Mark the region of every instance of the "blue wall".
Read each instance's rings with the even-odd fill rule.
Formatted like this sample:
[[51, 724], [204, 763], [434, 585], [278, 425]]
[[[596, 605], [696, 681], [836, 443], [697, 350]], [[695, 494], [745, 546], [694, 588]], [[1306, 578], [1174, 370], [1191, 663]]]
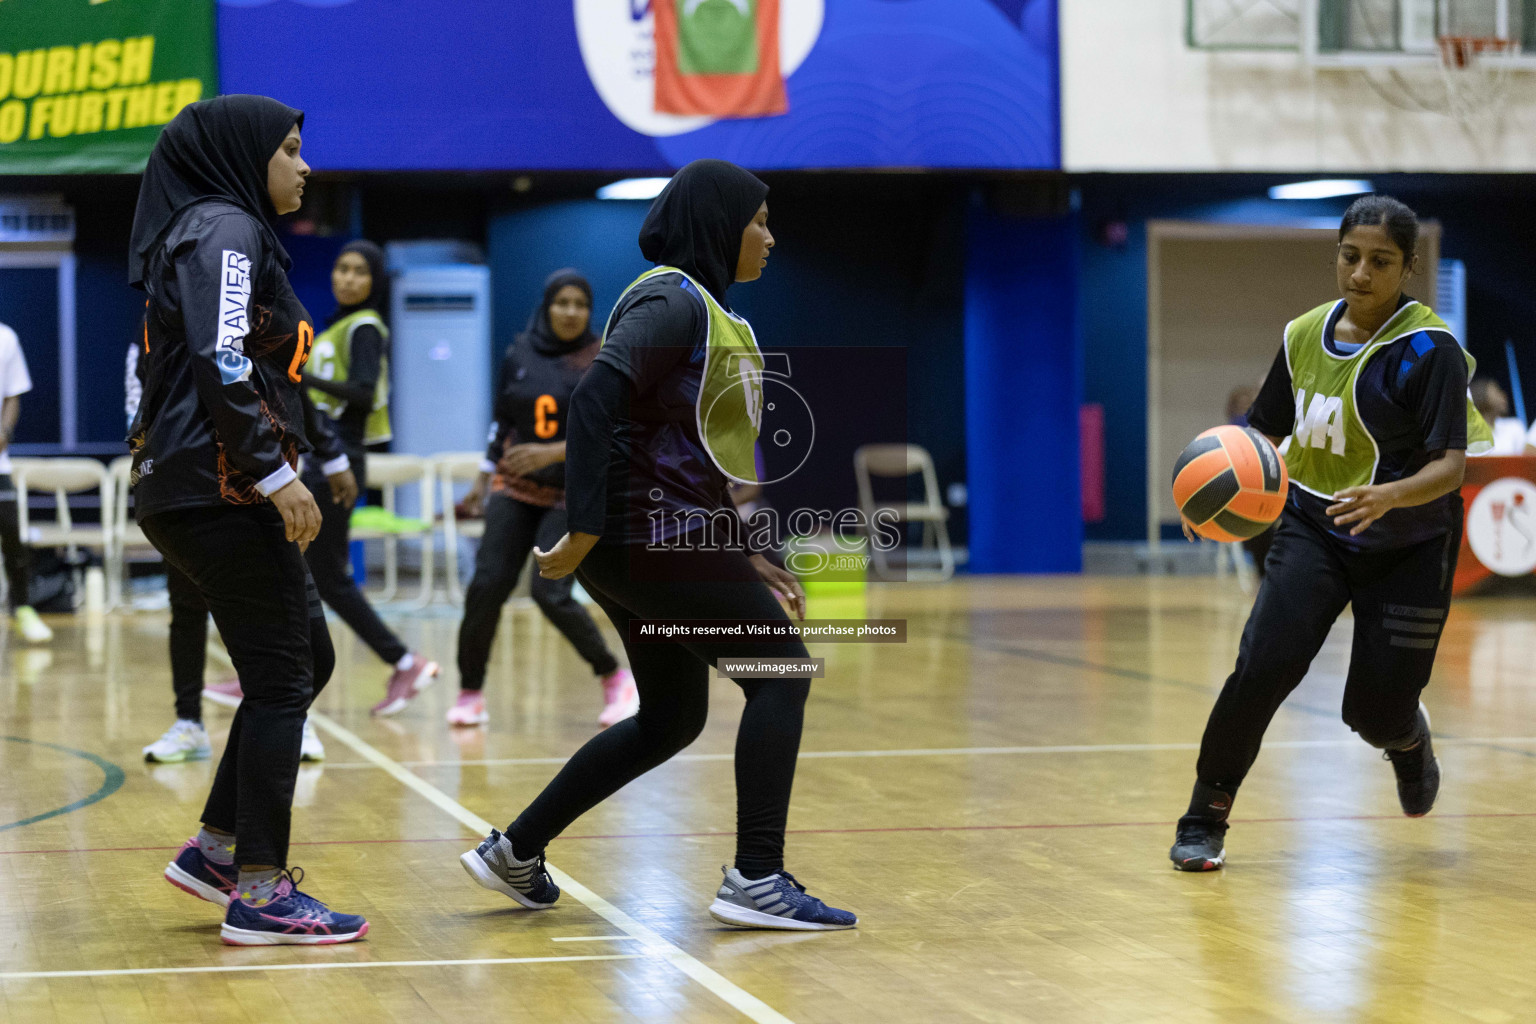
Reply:
[[1077, 225], [1074, 217], [1040, 219], [1008, 218], [976, 205], [968, 220], [965, 320], [967, 433], [970, 504], [970, 571], [981, 573], [1080, 572], [1082, 539], [1079, 417], [1082, 389], [1082, 356], [1077, 313]]

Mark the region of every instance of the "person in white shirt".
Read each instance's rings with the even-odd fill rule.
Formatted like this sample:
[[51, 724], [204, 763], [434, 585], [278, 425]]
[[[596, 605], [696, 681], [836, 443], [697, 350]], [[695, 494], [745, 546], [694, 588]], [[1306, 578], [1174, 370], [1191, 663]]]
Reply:
[[52, 639], [52, 632], [29, 604], [30, 568], [30, 551], [18, 532], [18, 495], [11, 478], [12, 465], [8, 449], [20, 415], [20, 396], [33, 388], [16, 331], [0, 323], [0, 551], [8, 584], [8, 605], [14, 628], [30, 643], [46, 643]]
[[1471, 382], [1470, 391], [1474, 405], [1493, 430], [1494, 447], [1483, 455], [1498, 456], [1536, 454], [1536, 426], [1529, 429], [1521, 419], [1511, 416], [1511, 403], [1507, 394], [1493, 377], [1479, 377]]

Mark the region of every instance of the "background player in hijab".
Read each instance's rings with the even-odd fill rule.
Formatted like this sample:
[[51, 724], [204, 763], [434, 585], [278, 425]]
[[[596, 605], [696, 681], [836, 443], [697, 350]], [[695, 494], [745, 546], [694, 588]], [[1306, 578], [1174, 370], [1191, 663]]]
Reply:
[[[643, 256], [658, 265], [623, 293], [611, 316], [602, 349], [572, 397], [566, 480], [569, 532], [550, 551], [535, 550], [542, 576], [556, 580], [575, 572], [623, 637], [640, 696], [639, 712], [588, 741], [504, 833], [495, 831], [460, 860], [477, 882], [535, 910], [550, 907], [560, 894], [544, 866], [544, 848], [580, 815], [693, 742], [707, 720], [710, 667], [722, 658], [805, 658], [803, 643], [633, 641], [631, 621], [661, 618], [789, 621], [775, 594], [788, 594], [803, 619], [805, 597], [793, 575], [734, 543], [695, 545], [700, 535], [683, 528], [705, 518], [711, 529], [741, 525], [726, 491], [731, 479], [754, 481], [753, 452], [761, 403], [761, 357], [748, 324], [728, 310], [725, 293], [732, 282], [758, 279], [774, 242], [767, 226], [767, 186], [743, 169], [721, 161], [697, 161], [680, 170], [652, 206], [639, 236]], [[783, 866], [784, 832], [810, 679], [738, 680], [746, 698], [736, 744], [737, 846], [709, 912], [723, 923], [804, 931], [851, 928], [857, 917], [811, 896]]]
[[1461, 486], [1467, 450], [1487, 448], [1492, 436], [1466, 396], [1473, 362], [1434, 311], [1403, 294], [1404, 284], [1416, 270], [1418, 222], [1410, 208], [1388, 196], [1367, 196], [1351, 204], [1340, 225], [1335, 277], [1343, 297], [1295, 319], [1249, 413], [1249, 424], [1278, 444], [1290, 434], [1285, 456], [1292, 486], [1267, 559], [1267, 570], [1244, 631], [1235, 668], [1215, 703], [1203, 736], [1193, 794], [1170, 853], [1175, 867], [1192, 872], [1222, 866], [1228, 813], [1276, 710], [1302, 679], [1346, 604], [1354, 611], [1354, 637], [1343, 699], [1343, 720], [1393, 764], [1402, 812], [1414, 817], [1431, 811], [1441, 777], [1420, 692], [1428, 682], [1448, 606], [1462, 528]]
[[[482, 472], [464, 502], [468, 513], [484, 510], [485, 532], [477, 554], [474, 576], [466, 592], [457, 648], [462, 692], [447, 718], [455, 726], [479, 725], [488, 721], [482, 690], [487, 663], [503, 604], [516, 586], [521, 569], [533, 547], [552, 548], [567, 531], [564, 497], [566, 430], [571, 393], [597, 353], [601, 342], [590, 329], [592, 298], [590, 283], [574, 269], [559, 270], [546, 281], [541, 302], [504, 356], [499, 378], [492, 427]], [[593, 669], [603, 687], [604, 705], [598, 721], [604, 728], [633, 715], [639, 702], [631, 673], [619, 666], [587, 611], [572, 596], [574, 575], [554, 580], [535, 575], [530, 588], [535, 603]]]
[[299, 378], [313, 342], [313, 324], [287, 281], [288, 259], [272, 226], [277, 215], [298, 210], [309, 168], [300, 157], [302, 113], [266, 97], [228, 96], [189, 105], [162, 132], [144, 172], [132, 231], [129, 282], [146, 291], [144, 391], [132, 436], [136, 515], [149, 541], [193, 582], [214, 617], [245, 691], [202, 815], [203, 826], [164, 871], [169, 882], [227, 908], [220, 937], [231, 945], [335, 943], [356, 940], [368, 931], [362, 917], [333, 912], [296, 888], [302, 874], [286, 870], [293, 793], [305, 713], [335, 665], [322, 607], [300, 551], [320, 530], [320, 510], [294, 468], [307, 443]]
[[32, 384], [17, 333], [7, 325], [0, 323], [0, 555], [3, 559], [8, 587], [7, 599], [13, 626], [23, 638], [32, 643], [46, 643], [52, 640], [53, 633], [29, 604], [30, 550], [19, 533], [17, 500], [26, 500], [18, 496], [10, 476], [12, 467], [8, 449], [20, 416], [21, 396], [31, 390]]
[[[358, 240], [345, 245], [332, 267], [332, 290], [338, 304], [325, 330], [316, 336], [312, 357], [302, 374], [308, 400], [328, 419], [342, 446], [333, 456], [305, 459], [302, 479], [312, 491], [334, 490], [335, 501], [321, 503], [321, 531], [304, 553], [320, 596], [386, 664], [393, 666], [384, 697], [373, 708], [374, 715], [395, 715], [439, 674], [438, 664], [409, 649], [381, 620], [358, 588], [349, 567], [350, 519], [359, 491], [366, 489], [366, 446], [391, 440], [388, 410], [388, 277], [382, 251], [370, 241]], [[240, 700], [239, 681], [233, 681], [207, 688], [211, 698], [232, 705]]]

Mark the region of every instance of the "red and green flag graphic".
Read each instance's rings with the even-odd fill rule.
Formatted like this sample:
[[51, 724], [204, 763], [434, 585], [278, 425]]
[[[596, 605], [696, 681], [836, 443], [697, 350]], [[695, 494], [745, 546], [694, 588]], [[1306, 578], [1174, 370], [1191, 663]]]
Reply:
[[655, 78], [655, 110], [660, 113], [731, 118], [767, 117], [788, 111], [779, 53], [779, 0], [654, 0], [656, 57]]

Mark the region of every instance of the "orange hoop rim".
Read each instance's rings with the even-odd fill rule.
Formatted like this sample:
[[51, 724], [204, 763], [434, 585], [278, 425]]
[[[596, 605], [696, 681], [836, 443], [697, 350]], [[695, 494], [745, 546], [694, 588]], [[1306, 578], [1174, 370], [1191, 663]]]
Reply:
[[1464, 70], [1474, 63], [1474, 59], [1485, 53], [1502, 54], [1514, 49], [1514, 40], [1497, 37], [1469, 36], [1440, 36], [1438, 41], [1443, 64], [1449, 68]]

